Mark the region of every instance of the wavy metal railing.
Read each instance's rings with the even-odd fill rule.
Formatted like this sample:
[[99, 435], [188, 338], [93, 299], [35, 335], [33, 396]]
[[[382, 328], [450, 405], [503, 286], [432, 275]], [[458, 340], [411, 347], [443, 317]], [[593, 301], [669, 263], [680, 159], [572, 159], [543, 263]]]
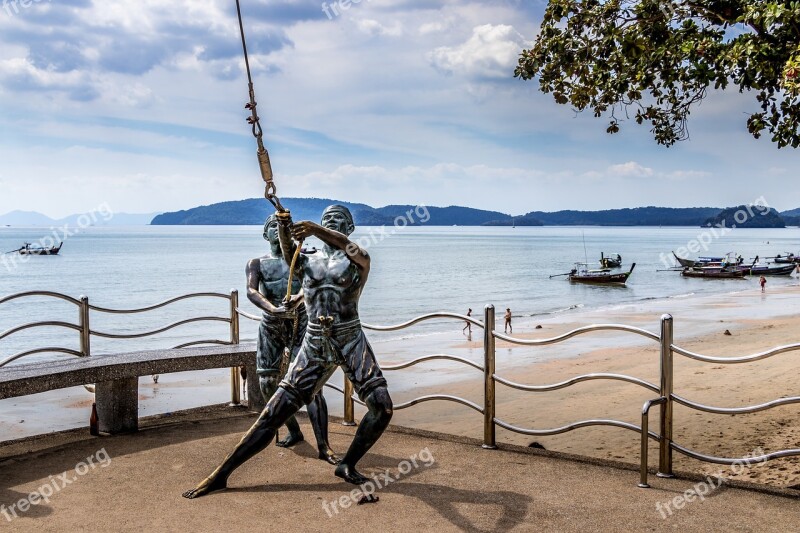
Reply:
[[[668, 432], [668, 438], [662, 435], [662, 456], [664, 444], [668, 447], [668, 461], [666, 474], [671, 475], [671, 452], [674, 450], [686, 456], [702, 461], [725, 465], [750, 464], [754, 462], [764, 462], [782, 457], [800, 456], [800, 449], [785, 449], [757, 457], [747, 457], [727, 458], [708, 455], [692, 450], [672, 441], [672, 404], [677, 403], [688, 408], [713, 414], [731, 415], [756, 413], [778, 407], [800, 403], [800, 397], [780, 398], [759, 404], [741, 407], [723, 407], [711, 406], [692, 401], [674, 393], [672, 380], [673, 372], [673, 353], [701, 362], [717, 364], [741, 364], [764, 360], [782, 354], [794, 351], [800, 351], [800, 343], [791, 344], [744, 356], [730, 357], [709, 356], [692, 352], [674, 344], [672, 336], [672, 317], [666, 314], [661, 323], [668, 322], [667, 335], [662, 341], [662, 382], [666, 377], [668, 382], [662, 395], [665, 407], [669, 409], [669, 416], [665, 421], [662, 415], [662, 428], [666, 424]], [[646, 485], [646, 472], [643, 470], [641, 487]]]
[[[483, 323], [465, 316], [448, 313], [435, 313], [421, 316], [398, 325], [388, 326], [364, 325], [365, 329], [377, 331], [393, 331], [406, 328], [432, 318], [453, 318], [464, 320], [484, 329], [484, 367], [466, 359], [444, 354], [439, 354], [418, 358], [408, 362], [385, 367], [384, 370], [401, 370], [432, 359], [454, 360], [485, 372], [483, 408], [466, 400], [445, 395], [429, 395], [398, 405], [396, 409], [406, 408], [428, 400], [450, 400], [468, 406], [484, 415], [484, 448], [496, 448], [495, 430], [497, 426], [512, 432], [533, 436], [552, 436], [591, 426], [611, 426], [634, 431], [640, 434], [640, 487], [648, 487], [648, 441], [652, 439], [659, 443], [659, 477], [673, 477], [673, 450], [695, 459], [712, 463], [729, 464], [761, 462], [779, 458], [800, 455], [800, 449], [781, 450], [759, 457], [724, 458], [707, 455], [685, 447], [673, 441], [673, 410], [675, 402], [689, 408], [714, 414], [748, 414], [787, 405], [800, 404], [800, 397], [782, 398], [756, 405], [732, 408], [703, 405], [674, 393], [674, 353], [707, 363], [739, 364], [762, 360], [781, 354], [800, 349], [800, 343], [783, 346], [743, 357], [715, 357], [698, 354], [681, 348], [673, 343], [673, 318], [669, 315], [662, 315], [660, 335], [638, 327], [616, 324], [598, 324], [581, 327], [554, 337], [539, 339], [520, 339], [495, 331], [495, 311], [493, 306], [487, 306]], [[660, 344], [660, 373], [658, 385], [630, 375], [607, 373], [595, 373], [576, 376], [558, 383], [542, 385], [529, 385], [517, 383], [495, 373], [496, 348], [495, 343], [497, 339], [518, 345], [539, 347], [559, 343], [580, 335], [604, 331], [612, 331], [636, 334]], [[547, 392], [564, 389], [573, 385], [594, 380], [620, 381], [641, 387], [660, 396], [645, 402], [641, 412], [642, 421], [640, 426], [619, 420], [605, 419], [582, 420], [556, 428], [533, 429], [516, 426], [496, 416], [495, 387], [497, 383], [513, 389], [529, 392]], [[649, 412], [653, 406], [660, 406], [659, 432], [649, 430]], [[353, 409], [346, 404], [354, 402], [361, 403], [345, 390], [331, 386], [345, 395], [345, 412]]]
[[616, 324], [597, 324], [578, 328], [559, 336], [543, 339], [519, 339], [498, 332], [494, 332], [494, 336], [499, 339], [519, 345], [530, 346], [542, 346], [549, 345], [564, 341], [583, 334], [601, 331], [620, 331], [634, 333], [645, 337], [660, 343], [660, 337], [652, 332], [639, 328], [631, 326]]
[[[613, 324], [604, 324], [582, 327], [553, 338], [529, 340], [518, 339], [495, 332], [494, 337], [519, 345], [530, 346], [543, 346], [565, 341], [577, 335], [593, 332], [614, 330], [637, 334], [658, 342], [660, 346], [660, 381], [658, 385], [627, 375], [601, 373], [578, 376], [562, 382], [550, 385], [522, 385], [492, 374], [492, 380], [515, 389], [531, 392], [544, 392], [562, 389], [581, 382], [600, 379], [617, 380], [634, 384], [660, 394], [658, 398], [646, 402], [642, 410], [642, 426], [614, 420], [590, 420], [578, 422], [559, 428], [544, 430], [532, 430], [514, 426], [497, 418], [492, 419], [493, 423], [508, 430], [528, 435], [546, 436], [594, 425], [614, 426], [637, 431], [641, 434], [640, 477], [639, 487], [647, 487], [648, 463], [648, 437], [659, 441], [659, 477], [673, 477], [673, 450], [698, 460], [722, 464], [735, 464], [800, 455], [800, 449], [781, 450], [758, 458], [723, 458], [707, 455], [687, 448], [673, 441], [673, 409], [675, 402], [689, 408], [714, 414], [725, 414], [729, 415], [754, 413], [778, 407], [800, 403], [800, 397], [781, 398], [761, 404], [735, 408], [710, 406], [695, 402], [674, 393], [674, 353], [702, 362], [718, 364], [740, 364], [763, 360], [784, 353], [800, 350], [800, 343], [777, 347], [769, 350], [742, 357], [719, 357], [703, 355], [681, 348], [673, 343], [673, 317], [664, 314], [661, 319], [661, 334], [657, 335], [646, 330], [629, 326]], [[656, 405], [661, 405], [660, 433], [649, 432], [649, 410]], [[494, 443], [493, 439], [484, 443], [484, 447], [491, 447]], [[484, 433], [493, 437], [493, 431], [487, 428]], [[493, 315], [486, 320], [493, 320]]]
[[763, 360], [773, 356], [792, 351], [800, 350], [800, 343], [777, 347], [770, 350], [742, 357], [717, 357], [701, 355], [684, 349], [673, 344], [670, 346], [673, 352], [698, 361], [710, 363], [727, 364], [737, 364], [753, 362]]
[[[431, 354], [393, 365], [384, 366], [383, 371], [398, 371], [436, 360], [450, 361], [484, 372], [483, 406], [463, 398], [446, 394], [425, 395], [394, 406], [394, 410], [402, 410], [428, 401], [446, 401], [461, 404], [484, 415], [484, 448], [496, 448], [496, 426], [521, 434], [536, 436], [552, 436], [591, 426], [611, 426], [638, 432], [641, 440], [639, 486], [648, 488], [648, 440], [659, 441], [659, 477], [672, 477], [672, 451], [701, 461], [731, 465], [739, 463], [747, 464], [800, 455], [800, 449], [781, 450], [757, 457], [726, 458], [707, 455], [673, 442], [673, 409], [675, 403], [688, 408], [713, 414], [730, 415], [755, 413], [783, 406], [800, 404], [800, 396], [780, 398], [760, 404], [741, 407], [724, 407], [704, 405], [674, 393], [674, 353], [700, 362], [719, 364], [740, 364], [764, 360], [781, 354], [800, 350], [800, 343], [777, 347], [766, 351], [739, 357], [724, 357], [701, 355], [673, 344], [673, 318], [669, 315], [662, 315], [660, 335], [634, 326], [615, 324], [599, 324], [582, 327], [554, 337], [541, 339], [520, 339], [495, 331], [496, 320], [494, 306], [486, 306], [482, 322], [468, 316], [449, 312], [430, 313], [399, 324], [384, 326], [364, 324], [364, 329], [385, 332], [401, 330], [433, 319], [453, 319], [471, 324], [483, 330], [483, 366], [464, 357], [447, 354]], [[179, 348], [203, 344], [239, 344], [239, 316], [259, 322], [261, 318], [238, 308], [238, 291], [231, 291], [230, 295], [218, 293], [197, 293], [180, 296], [151, 306], [136, 309], [116, 310], [90, 305], [86, 296], [78, 299], [58, 293], [43, 291], [33, 291], [0, 298], [0, 304], [21, 298], [37, 296], [59, 298], [79, 307], [79, 324], [55, 321], [40, 322], [22, 325], [0, 333], [0, 340], [23, 330], [40, 327], [62, 327], [80, 331], [81, 351], [59, 347], [39, 348], [15, 355], [1, 362], [0, 367], [29, 355], [48, 352], [63, 353], [80, 357], [90, 356], [90, 336], [118, 339], [130, 339], [151, 336], [192, 322], [217, 321], [230, 323], [230, 340], [197, 340], [174, 347]], [[539, 347], [559, 343], [580, 335], [603, 331], [614, 331], [635, 334], [660, 343], [660, 368], [659, 385], [625, 374], [597, 373], [579, 375], [558, 383], [541, 385], [520, 384], [496, 374], [496, 339], [518, 345]], [[659, 395], [644, 404], [641, 411], [642, 425], [611, 419], [593, 419], [579, 421], [556, 428], [536, 429], [519, 427], [496, 417], [496, 384], [527, 392], [548, 392], [595, 380], [620, 381], [638, 386]], [[200, 297], [216, 297], [228, 299], [230, 303], [230, 317], [203, 316], [182, 320], [155, 330], [141, 333], [121, 334], [96, 331], [90, 328], [89, 312], [128, 314], [152, 311], [182, 300]], [[343, 389], [330, 383], [325, 386], [344, 395], [345, 424], [354, 424], [354, 405], [364, 403], [353, 394], [352, 384], [346, 378]], [[659, 432], [649, 430], [649, 412], [653, 406], [660, 406]], [[239, 404], [239, 381], [236, 369], [232, 369], [232, 403]]]
[[[649, 431], [645, 418], [641, 426], [622, 421], [610, 419], [595, 419], [579, 421], [556, 428], [546, 429], [532, 429], [519, 427], [494, 416], [494, 400], [486, 404], [492, 406], [492, 413], [486, 413], [484, 447], [489, 448], [495, 447], [495, 425], [513, 432], [533, 436], [551, 436], [591, 426], [603, 426], [623, 428], [640, 433], [645, 444], [649, 436], [661, 443], [662, 439], [659, 434]], [[545, 385], [524, 385], [506, 379], [493, 372], [486, 378], [492, 382], [486, 386], [488, 390], [494, 391], [494, 384], [499, 383], [507, 387], [527, 392], [548, 392], [563, 389], [584, 382], [598, 380], [621, 381], [639, 386], [656, 393], [662, 393], [662, 387], [636, 377], [621, 374], [599, 373], [580, 375], [558, 383]], [[659, 343], [662, 343], [662, 336], [641, 328], [617, 324], [597, 324], [578, 328], [554, 337], [541, 339], [521, 339], [498, 332], [492, 332], [493, 337], [516, 345], [529, 346], [546, 346], [566, 341], [580, 335], [606, 331], [619, 331], [638, 335]], [[486, 310], [486, 322], [494, 324], [495, 320], [494, 308], [490, 305]]]
[[230, 294], [210, 292], [200, 292], [183, 295], [149, 306], [141, 308], [123, 310], [106, 308], [89, 304], [89, 308], [94, 311], [111, 314], [133, 314], [146, 312], [165, 307], [173, 303], [180, 301], [197, 298], [206, 297], [222, 298], [228, 300], [232, 299]]
[[91, 335], [103, 338], [118, 339], [134, 339], [152, 336], [165, 332], [186, 324], [199, 322], [214, 321], [230, 323], [230, 319], [228, 318], [211, 316], [206, 316], [186, 319], [168, 325], [158, 329], [150, 331], [131, 334], [115, 334], [93, 330], [90, 331]]
[[[91, 336], [112, 339], [138, 339], [156, 335], [190, 323], [203, 322], [222, 322], [230, 324], [230, 338], [226, 340], [212, 339], [191, 341], [174, 347], [176, 349], [208, 344], [229, 345], [239, 344], [240, 329], [238, 309], [238, 291], [232, 290], [229, 294], [210, 292], [200, 292], [183, 295], [149, 306], [133, 309], [113, 309], [90, 304], [88, 297], [83, 296], [78, 299], [61, 293], [50, 291], [32, 291], [14, 294], [0, 298], [0, 305], [19, 299], [33, 297], [42, 297], [59, 299], [77, 306], [79, 313], [79, 324], [57, 321], [44, 321], [29, 323], [14, 327], [0, 334], [0, 341], [16, 333], [30, 329], [44, 327], [59, 327], [79, 331], [80, 351], [62, 347], [47, 347], [28, 350], [14, 355], [0, 361], [0, 368], [31, 355], [46, 353], [61, 353], [77, 357], [91, 357]], [[93, 330], [90, 326], [90, 312], [123, 315], [144, 313], [165, 307], [176, 302], [197, 298], [221, 298], [230, 301], [230, 308], [228, 317], [212, 316], [203, 316], [181, 320], [154, 330], [136, 333], [116, 333]], [[231, 403], [237, 406], [240, 402], [241, 390], [237, 369], [231, 369]]]
[[[363, 329], [385, 332], [395, 331], [407, 328], [425, 321], [437, 319], [453, 319], [470, 323], [483, 330], [485, 324], [468, 316], [455, 313], [442, 312], [423, 315], [400, 324], [385, 326], [362, 324]], [[382, 366], [382, 371], [395, 371], [409, 368], [432, 360], [443, 360], [456, 362], [475, 369], [484, 372], [484, 367], [466, 358], [447, 354], [432, 354], [395, 365]], [[439, 394], [419, 397], [393, 406], [393, 410], [403, 410], [422, 403], [432, 401], [447, 401], [460, 404], [482, 413], [485, 409], [475, 403], [463, 398], [451, 395]], [[354, 404], [365, 405], [353, 392], [352, 384], [345, 378], [344, 389], [329, 383], [324, 386], [344, 394], [344, 425], [355, 425]], [[261, 317], [246, 312], [240, 309], [236, 309], [238, 314], [251, 320], [260, 321]]]
[[625, 375], [608, 373], [592, 373], [578, 376], [555, 384], [549, 385], [533, 386], [520, 384], [507, 380], [496, 375], [494, 377], [495, 381], [515, 389], [531, 392], [546, 392], [559, 390], [578, 383], [595, 380], [617, 380], [635, 384], [657, 393], [659, 392], [659, 387], [653, 384], [641, 379]]
[[363, 324], [363, 328], [369, 330], [385, 332], [395, 331], [407, 328], [422, 322], [439, 318], [449, 318], [467, 322], [479, 328], [484, 329], [484, 323], [477, 320], [469, 316], [455, 313], [445, 312], [439, 312], [422, 315], [406, 322], [394, 325], [382, 326]]
[[29, 292], [17, 293], [0, 298], [0, 305], [7, 302], [22, 298], [39, 296], [44, 297], [51, 297], [64, 300], [77, 306], [80, 306], [82, 302], [70, 296], [55, 292], [49, 291], [27, 291]]

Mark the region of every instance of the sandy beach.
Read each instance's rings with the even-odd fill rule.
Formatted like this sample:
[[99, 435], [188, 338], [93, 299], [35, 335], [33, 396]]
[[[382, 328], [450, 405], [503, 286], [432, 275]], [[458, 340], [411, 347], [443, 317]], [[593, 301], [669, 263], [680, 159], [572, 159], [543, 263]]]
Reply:
[[[694, 352], [721, 357], [741, 356], [800, 341], [800, 319], [796, 314], [800, 288], [789, 287], [764, 295], [757, 291], [745, 291], [722, 298], [716, 297], [682, 302], [675, 311], [675, 344]], [[535, 361], [538, 351], [553, 350], [555, 346], [540, 348], [514, 347], [504, 342], [498, 342], [498, 374], [519, 383], [540, 385], [556, 383], [581, 374], [600, 372], [623, 373], [658, 384], [659, 354], [658, 344], [632, 335], [624, 337], [630, 345], [619, 347], [623, 340], [617, 332], [585, 335], [556, 346], [571, 346], [573, 357]], [[537, 429], [553, 428], [590, 418], [610, 418], [639, 424], [641, 404], [655, 395], [639, 386], [615, 381], [594, 381], [547, 393], [526, 393], [498, 385], [497, 417], [516, 426]], [[797, 376], [799, 351], [782, 354], [760, 362], [734, 365], [706, 364], [675, 355], [675, 393], [696, 402], [719, 407], [742, 407], [800, 394]], [[741, 457], [760, 449], [767, 452], [800, 447], [800, 406], [789, 405], [750, 415], [713, 415], [675, 405], [674, 441], [688, 448], [718, 457]], [[498, 428], [498, 441], [524, 445], [537, 442], [549, 450], [634, 462], [639, 461], [639, 435], [619, 428], [585, 428], [557, 436], [534, 437], [517, 434]], [[482, 416], [456, 404], [431, 402], [397, 413], [393, 423], [473, 437], [482, 435]], [[724, 476], [780, 486], [800, 484], [800, 458], [781, 459], [733, 473], [729, 467], [698, 462], [675, 452], [675, 468]], [[658, 314], [646, 309], [621, 309], [612, 313], [585, 313], [578, 322], [544, 324], [533, 334], [526, 330], [518, 338], [548, 338], [585, 324], [619, 322], [659, 332]], [[482, 378], [478, 374], [472, 379], [447, 386], [447, 392], [482, 403]], [[453, 350], [480, 349], [479, 342], [452, 345]], [[416, 390], [416, 395], [431, 394], [442, 388], [427, 387]], [[651, 466], [657, 466], [657, 446], [651, 442]], [[397, 402], [410, 399], [404, 394], [395, 396]], [[657, 421], [657, 408], [650, 419]], [[744, 313], [757, 318], [743, 318]]]
[[[740, 356], [800, 341], [800, 288], [796, 280], [763, 294], [749, 286], [727, 295], [666, 299], [544, 317], [522, 317], [514, 321], [517, 338], [547, 338], [581, 326], [599, 323], [624, 323], [659, 333], [659, 316], [669, 311], [675, 318], [675, 343], [691, 351], [718, 356]], [[616, 332], [586, 334], [556, 345], [534, 348], [497, 343], [497, 374], [523, 384], [549, 384], [591, 372], [623, 373], [658, 384], [658, 344], [642, 337]], [[525, 393], [497, 385], [498, 417], [517, 426], [538, 429], [552, 428], [589, 418], [610, 418], [639, 424], [641, 405], [655, 394], [634, 385], [613, 381], [594, 381], [549, 393]], [[800, 351], [753, 363], [741, 365], [704, 364], [675, 356], [675, 393], [693, 401], [720, 407], [740, 407], [800, 394], [795, 370]], [[713, 415], [675, 406], [675, 442], [708, 455], [740, 458], [760, 448], [767, 452], [800, 447], [800, 406], [786, 406], [751, 415]], [[0, 431], [4, 440], [86, 425], [92, 396], [83, 389], [70, 389], [3, 401]], [[227, 401], [229, 394], [228, 371], [164, 375], [155, 385], [149, 377], [140, 379], [140, 408], [142, 416]], [[438, 361], [386, 374], [396, 404], [426, 394], [447, 393], [482, 403], [482, 373], [451, 362]], [[443, 322], [446, 332], [422, 335], [369, 333], [382, 365], [386, 366], [431, 353], [451, 353], [482, 363], [482, 333], [475, 329], [471, 340], [461, 333], [462, 323]], [[587, 428], [553, 437], [529, 437], [498, 429], [497, 441], [525, 445], [535, 441], [552, 450], [636, 463], [639, 459], [639, 435], [620, 428]], [[465, 407], [447, 402], [429, 402], [396, 413], [393, 424], [481, 438], [483, 417]], [[800, 485], [800, 458], [778, 460], [734, 474], [728, 467], [698, 462], [675, 453], [675, 468], [782, 486]], [[327, 395], [332, 415], [342, 415], [342, 396], [331, 390]], [[651, 466], [657, 465], [657, 446], [651, 442]], [[650, 424], [657, 426], [657, 408]], [[338, 372], [331, 382], [342, 381]]]

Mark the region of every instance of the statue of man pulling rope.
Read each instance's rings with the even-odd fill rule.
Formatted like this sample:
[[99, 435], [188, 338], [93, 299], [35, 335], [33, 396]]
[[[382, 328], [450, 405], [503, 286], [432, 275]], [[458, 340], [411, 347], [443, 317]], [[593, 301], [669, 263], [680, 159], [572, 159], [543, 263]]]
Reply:
[[358, 311], [358, 302], [369, 275], [370, 259], [368, 252], [347, 238], [355, 230], [352, 216], [346, 207], [335, 205], [325, 209], [320, 224], [304, 221], [292, 225], [289, 213], [277, 213], [281, 223], [279, 234], [284, 259], [290, 264], [295, 251], [291, 237], [299, 241], [311, 236], [319, 238], [325, 245], [321, 251], [313, 255], [297, 257], [297, 268], [300, 273], [309, 322], [300, 352], [259, 418], [233, 451], [215, 471], [195, 488], [182, 495], [187, 498], [196, 498], [227, 487], [227, 481], [234, 470], [268, 446], [279, 428], [304, 404], [309, 404], [339, 365], [369, 409], [361, 422], [349, 449], [335, 471], [335, 475], [352, 484], [360, 485], [370, 481], [356, 470], [356, 465], [383, 433], [391, 420], [393, 407], [386, 383], [371, 347], [361, 327]]
[[[289, 277], [289, 267], [282, 257], [278, 233], [279, 222], [274, 214], [266, 220], [263, 236], [270, 244], [270, 253], [248, 262], [246, 269], [248, 286], [247, 295], [249, 300], [264, 312], [259, 328], [256, 360], [260, 388], [265, 401], [269, 401], [277, 389], [280, 380], [287, 371], [288, 362], [284, 366], [284, 351], [289, 350], [289, 360], [295, 360], [306, 332], [307, 314], [302, 299], [300, 280], [294, 279], [291, 290], [292, 300], [287, 306], [283, 301]], [[320, 458], [332, 464], [338, 464], [338, 460], [328, 442], [328, 416], [327, 405], [322, 393], [318, 392], [308, 406], [308, 414], [315, 435]], [[305, 439], [294, 416], [286, 421], [288, 436], [275, 444], [280, 447], [291, 447]]]

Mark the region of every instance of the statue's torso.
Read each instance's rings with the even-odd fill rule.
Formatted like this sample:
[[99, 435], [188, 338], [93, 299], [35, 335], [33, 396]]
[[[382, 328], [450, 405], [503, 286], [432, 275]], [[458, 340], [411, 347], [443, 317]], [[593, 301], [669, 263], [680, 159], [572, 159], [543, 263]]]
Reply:
[[[286, 295], [289, 275], [289, 268], [282, 258], [276, 258], [268, 255], [263, 257], [259, 261], [259, 270], [260, 274], [259, 285], [259, 292], [275, 306], [281, 305]], [[301, 280], [294, 277], [292, 284], [292, 294], [296, 294], [300, 291], [301, 285]]]
[[341, 251], [326, 252], [321, 250], [315, 254], [308, 256], [304, 266], [303, 277], [303, 287], [306, 305], [310, 319], [315, 322], [319, 316], [333, 316], [336, 322], [345, 322], [358, 318], [358, 301], [366, 279], [361, 274], [357, 266]]

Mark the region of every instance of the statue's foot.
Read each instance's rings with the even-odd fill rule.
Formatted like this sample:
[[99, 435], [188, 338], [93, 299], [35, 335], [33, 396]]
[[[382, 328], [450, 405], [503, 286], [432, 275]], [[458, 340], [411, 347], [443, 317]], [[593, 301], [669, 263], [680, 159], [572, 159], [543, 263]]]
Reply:
[[332, 465], [338, 465], [341, 461], [330, 448], [325, 449], [320, 449], [319, 452], [318, 458], [322, 460], [327, 462]]
[[344, 463], [340, 463], [335, 470], [335, 475], [347, 482], [356, 485], [362, 485], [370, 481], [369, 478], [362, 475], [353, 467]]
[[182, 494], [183, 497], [189, 499], [194, 499], [209, 494], [209, 493], [227, 488], [227, 481], [220, 478], [213, 479], [207, 478], [197, 486], [197, 487]]
[[299, 432], [295, 434], [291, 433], [285, 438], [276, 442], [276, 446], [284, 448], [290, 447], [300, 442], [304, 441], [303, 433]]

